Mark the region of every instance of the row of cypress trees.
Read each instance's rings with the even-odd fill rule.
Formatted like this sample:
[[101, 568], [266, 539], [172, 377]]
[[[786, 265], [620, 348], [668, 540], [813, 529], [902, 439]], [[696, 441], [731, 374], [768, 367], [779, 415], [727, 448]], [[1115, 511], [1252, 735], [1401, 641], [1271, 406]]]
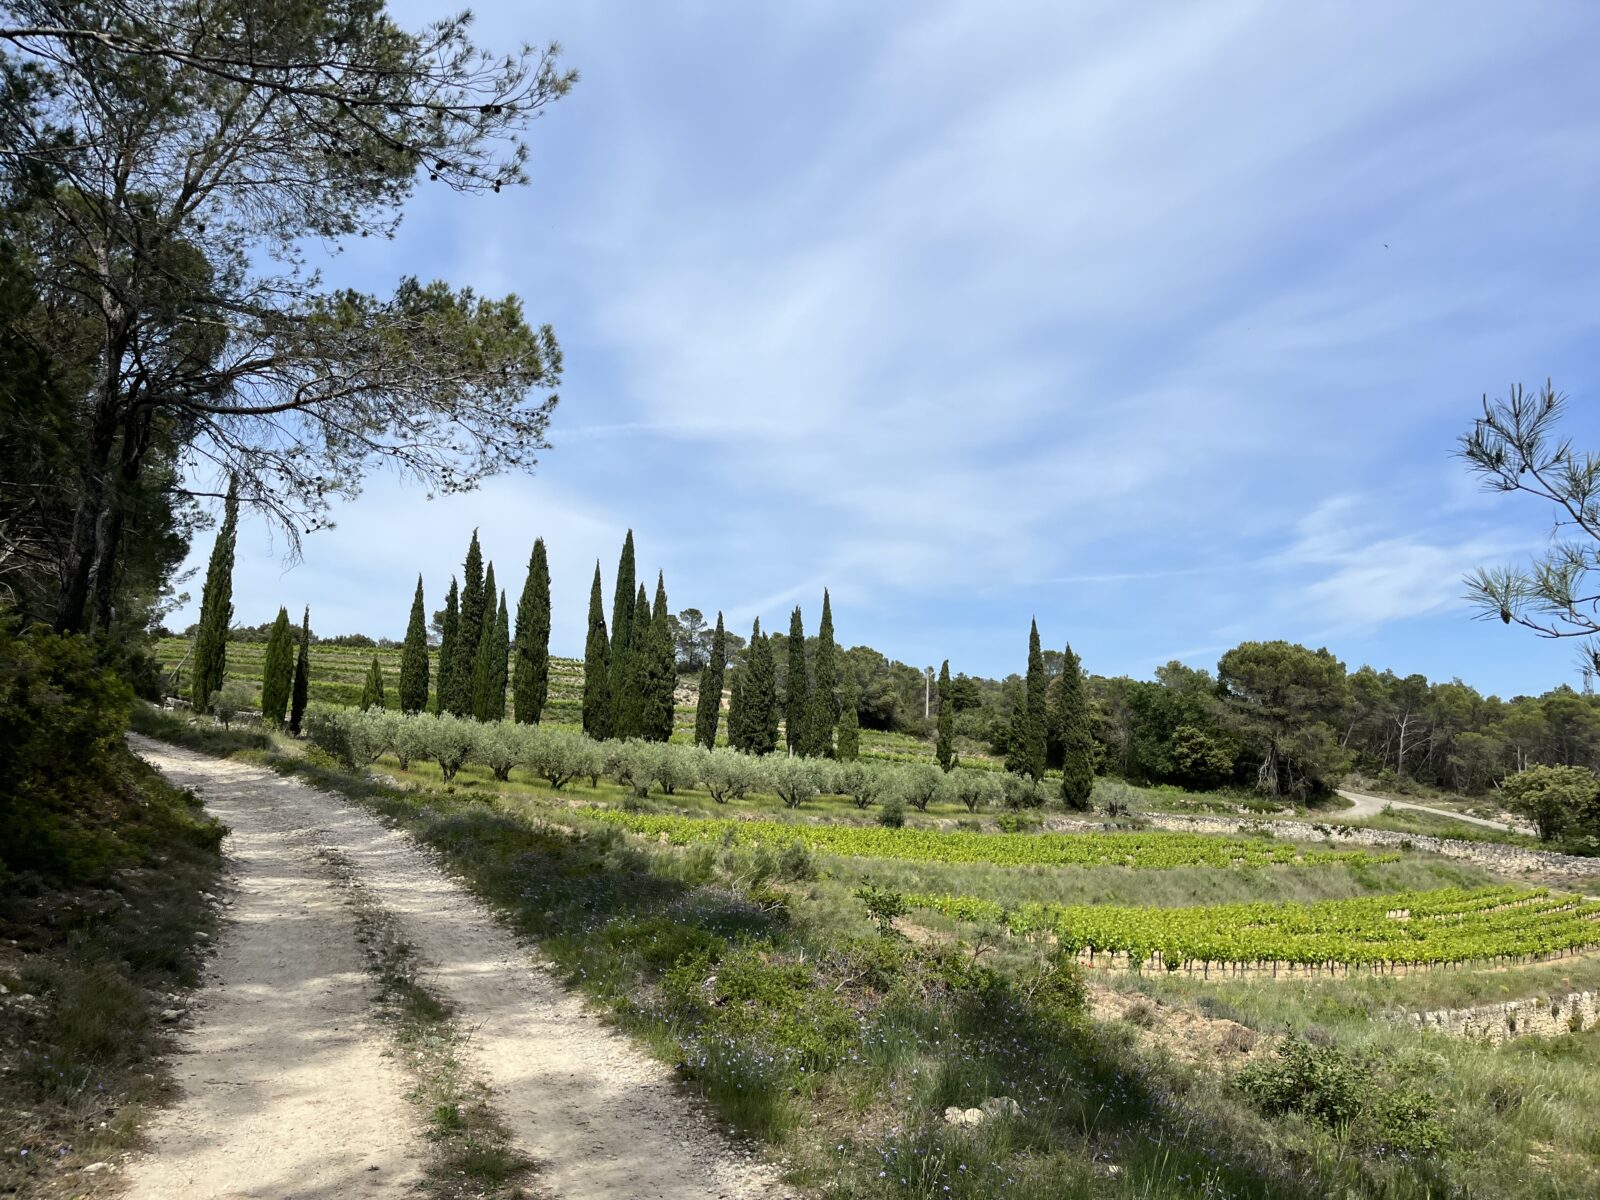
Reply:
[[[1068, 643], [1065, 649], [1062, 673], [1053, 684], [1047, 678], [1036, 619], [1030, 629], [1027, 665], [1023, 693], [1013, 710], [1006, 769], [1042, 781], [1050, 744], [1060, 747], [1063, 761], [1061, 796], [1068, 808], [1088, 809], [1093, 785], [1094, 743], [1089, 698], [1079, 659]], [[953, 750], [953, 710], [947, 661], [939, 678], [940, 702], [937, 751], [941, 765], [948, 769]], [[1055, 692], [1053, 705], [1049, 692]]]
[[[582, 713], [584, 731], [594, 738], [636, 738], [665, 742], [671, 735], [675, 714], [676, 655], [663, 572], [659, 572], [653, 602], [637, 576], [634, 539], [629, 529], [620, 554], [609, 628], [606, 622], [600, 564], [596, 563], [590, 596], [585, 652], [585, 680]], [[697, 731], [703, 718], [697, 710]]]
[[297, 638], [285, 607], [280, 606], [264, 653], [261, 698], [262, 718], [273, 725], [285, 726], [298, 735], [308, 702], [309, 682], [309, 650], [310, 638], [309, 607], [305, 608]]

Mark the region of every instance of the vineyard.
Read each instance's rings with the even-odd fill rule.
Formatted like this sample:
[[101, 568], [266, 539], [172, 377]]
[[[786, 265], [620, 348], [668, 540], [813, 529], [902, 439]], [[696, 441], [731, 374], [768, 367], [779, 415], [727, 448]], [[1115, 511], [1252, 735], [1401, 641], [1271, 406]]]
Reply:
[[992, 901], [964, 896], [912, 895], [906, 903], [965, 921], [1001, 925], [1018, 935], [1049, 935], [1093, 965], [1097, 954], [1128, 965], [1190, 970], [1220, 964], [1270, 969], [1337, 965], [1384, 969], [1497, 961], [1526, 961], [1600, 945], [1600, 902], [1540, 889], [1501, 886], [1471, 889], [1451, 888], [1312, 903], [1257, 903], [1168, 909], [1099, 905], [1064, 906], [1030, 903], [1009, 910]]
[[681, 845], [700, 843], [779, 847], [797, 843], [817, 852], [842, 856], [947, 864], [989, 864], [1005, 866], [1127, 867], [1150, 869], [1375, 863], [1399, 861], [1400, 854], [1350, 850], [1315, 850], [1264, 840], [1175, 833], [1105, 833], [1085, 834], [946, 832], [926, 829], [794, 824], [767, 821], [706, 819], [595, 808], [586, 813], [594, 819], [639, 834]]

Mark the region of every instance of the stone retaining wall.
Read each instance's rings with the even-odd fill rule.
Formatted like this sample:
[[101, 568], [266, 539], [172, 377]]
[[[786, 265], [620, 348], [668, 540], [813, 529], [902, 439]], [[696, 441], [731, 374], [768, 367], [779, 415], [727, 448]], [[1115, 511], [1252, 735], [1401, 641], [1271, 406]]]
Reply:
[[1433, 1011], [1405, 1014], [1405, 1019], [1416, 1028], [1446, 1035], [1496, 1043], [1513, 1038], [1531, 1036], [1557, 1036], [1592, 1028], [1600, 1021], [1600, 1003], [1595, 992], [1588, 991], [1556, 996], [1510, 1001], [1472, 1008]]
[[[1171, 831], [1234, 835], [1267, 832], [1284, 840], [1313, 841], [1320, 839], [1351, 844], [1396, 849], [1407, 848], [1475, 862], [1492, 870], [1520, 872], [1530, 871], [1592, 880], [1600, 877], [1600, 860], [1496, 843], [1453, 839], [1350, 826], [1333, 823], [1142, 813], [1139, 818], [1149, 827]], [[1043, 822], [1046, 829], [1067, 832], [1103, 831], [1107, 824], [1053, 817]]]

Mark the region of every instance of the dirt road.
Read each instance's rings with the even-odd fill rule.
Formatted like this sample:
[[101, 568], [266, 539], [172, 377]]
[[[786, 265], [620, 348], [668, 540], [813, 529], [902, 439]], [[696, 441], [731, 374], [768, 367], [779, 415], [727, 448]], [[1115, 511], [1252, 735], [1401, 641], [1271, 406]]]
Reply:
[[729, 1143], [663, 1067], [607, 1027], [556, 982], [497, 920], [404, 834], [392, 831], [346, 800], [267, 771], [135, 737], [134, 748], [179, 785], [193, 787], [233, 830], [228, 846], [239, 895], [180, 1072], [186, 1095], [154, 1123], [152, 1151], [132, 1168], [133, 1200], [181, 1196], [204, 1200], [333, 1200], [334, 1196], [410, 1196], [419, 1178], [416, 1121], [402, 1097], [406, 1084], [385, 1055], [385, 1033], [368, 1019], [373, 988], [363, 973], [353, 920], [334, 892], [325, 851], [336, 851], [417, 952], [428, 988], [451, 1005], [461, 1026], [473, 1031], [468, 1064], [493, 1088], [494, 1104], [519, 1149], [538, 1162], [537, 1186], [559, 1200], [751, 1200], [788, 1195], [771, 1167]]
[[1340, 789], [1337, 794], [1351, 801], [1354, 807], [1337, 815], [1342, 819], [1362, 819], [1379, 815], [1386, 806], [1396, 809], [1413, 810], [1507, 832], [1527, 832], [1507, 823], [1403, 801], [1386, 799]]

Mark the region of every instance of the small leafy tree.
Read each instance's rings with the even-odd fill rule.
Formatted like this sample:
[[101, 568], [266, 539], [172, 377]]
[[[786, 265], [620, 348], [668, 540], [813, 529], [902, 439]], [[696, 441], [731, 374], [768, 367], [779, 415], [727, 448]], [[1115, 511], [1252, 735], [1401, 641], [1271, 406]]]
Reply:
[[787, 808], [796, 809], [818, 794], [818, 783], [817, 774], [811, 762], [798, 756], [776, 759], [769, 767], [769, 785]]
[[508, 781], [511, 769], [526, 758], [526, 739], [521, 728], [503, 720], [483, 723], [476, 740], [473, 758], [490, 769], [495, 779], [502, 781]]
[[359, 705], [362, 710], [385, 707], [385, 689], [384, 678], [379, 658], [374, 654], [365, 679]]
[[842, 763], [837, 784], [841, 790], [840, 794], [847, 796], [858, 809], [867, 809], [883, 795], [892, 778], [889, 771], [857, 761]]
[[1001, 796], [1001, 784], [990, 771], [957, 768], [945, 776], [942, 792], [951, 802], [964, 805], [970, 813], [997, 803]]
[[409, 770], [413, 760], [429, 758], [430, 748], [427, 736], [427, 721], [411, 713], [402, 718], [396, 727], [391, 747], [401, 770]]
[[701, 765], [701, 780], [715, 802], [720, 804], [742, 799], [748, 794], [767, 785], [764, 761], [729, 747], [721, 747], [708, 752]]
[[214, 716], [226, 729], [231, 727], [231, 722], [239, 713], [249, 710], [255, 695], [249, 685], [240, 681], [229, 681], [212, 693], [210, 709]]
[[655, 777], [664, 795], [673, 795], [680, 789], [693, 788], [701, 779], [703, 758], [707, 752], [701, 747], [666, 744], [661, 744], [655, 768]]
[[592, 760], [598, 776], [600, 759], [599, 748], [588, 739], [571, 731], [541, 727], [532, 736], [524, 739], [522, 765], [548, 783], [553, 790], [559, 791], [572, 779], [585, 772], [591, 764], [591, 756], [585, 752], [593, 748]]
[[894, 920], [906, 914], [909, 910], [903, 895], [897, 891], [869, 885], [857, 889], [855, 895], [863, 904], [869, 917], [877, 927], [881, 936], [890, 937], [896, 934], [893, 924]]
[[936, 766], [925, 763], [914, 763], [899, 768], [895, 773], [895, 790], [904, 801], [920, 812], [926, 812], [931, 802], [939, 793], [944, 777], [943, 772]]
[[1572, 828], [1588, 825], [1600, 832], [1600, 803], [1600, 788], [1592, 771], [1581, 767], [1539, 765], [1510, 776], [1502, 784], [1510, 810], [1531, 820], [1535, 825], [1541, 840], [1551, 840]]
[[472, 720], [449, 713], [440, 713], [432, 716], [413, 718], [425, 724], [429, 756], [439, 764], [445, 783], [451, 783], [461, 767], [475, 755], [479, 731], [483, 727]]

